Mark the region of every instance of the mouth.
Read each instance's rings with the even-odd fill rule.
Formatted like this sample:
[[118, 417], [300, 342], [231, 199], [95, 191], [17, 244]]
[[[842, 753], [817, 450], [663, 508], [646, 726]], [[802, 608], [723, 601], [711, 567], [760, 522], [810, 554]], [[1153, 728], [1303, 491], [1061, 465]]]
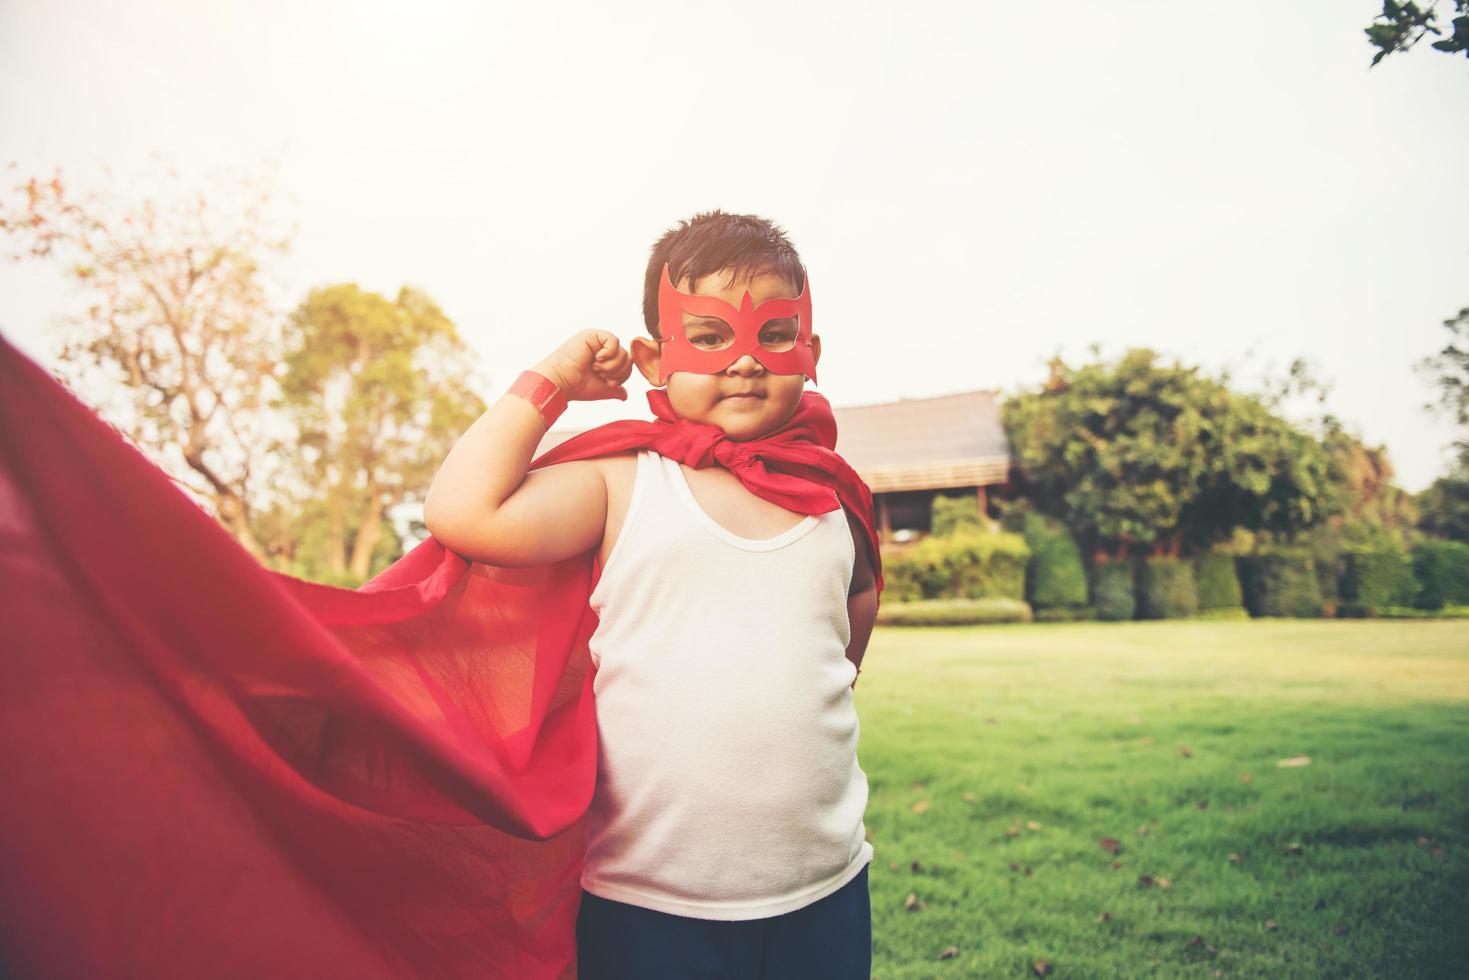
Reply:
[[737, 393], [727, 394], [721, 397], [721, 400], [757, 400], [765, 396], [752, 392], [741, 392]]

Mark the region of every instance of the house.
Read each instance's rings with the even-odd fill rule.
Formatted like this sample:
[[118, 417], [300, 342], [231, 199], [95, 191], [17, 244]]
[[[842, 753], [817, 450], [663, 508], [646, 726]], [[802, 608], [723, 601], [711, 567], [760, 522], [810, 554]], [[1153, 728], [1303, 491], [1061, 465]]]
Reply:
[[928, 528], [933, 497], [971, 494], [980, 512], [988, 517], [990, 490], [1008, 487], [1011, 476], [1011, 452], [1002, 427], [995, 393], [987, 389], [833, 409], [838, 423], [838, 449], [872, 489], [881, 540], [904, 540]]

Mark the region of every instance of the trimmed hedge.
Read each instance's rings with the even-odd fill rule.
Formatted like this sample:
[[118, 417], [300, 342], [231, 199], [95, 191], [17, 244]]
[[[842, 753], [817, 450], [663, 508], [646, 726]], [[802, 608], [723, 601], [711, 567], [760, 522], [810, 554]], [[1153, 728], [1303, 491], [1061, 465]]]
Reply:
[[1086, 607], [1088, 598], [1086, 574], [1079, 550], [1070, 532], [1063, 526], [1034, 513], [1027, 513], [1024, 520], [1024, 538], [1032, 554], [1026, 572], [1025, 597], [1034, 610]]
[[1339, 593], [1342, 603], [1338, 610], [1339, 616], [1376, 616], [1389, 607], [1412, 604], [1418, 588], [1413, 574], [1411, 557], [1407, 552], [1397, 548], [1355, 546], [1345, 550], [1341, 557], [1342, 574], [1340, 580]]
[[1014, 599], [993, 597], [976, 599], [944, 599], [880, 604], [876, 621], [879, 625], [898, 626], [935, 626], [1030, 622], [1032, 618], [1031, 608], [1024, 601]]
[[1140, 618], [1154, 619], [1187, 618], [1197, 613], [1199, 605], [1192, 563], [1178, 558], [1160, 556], [1147, 558], [1142, 564], [1138, 594], [1138, 614]]
[[1385, 608], [1381, 614], [1383, 618], [1432, 620], [1437, 619], [1469, 619], [1469, 605], [1447, 605], [1440, 609], [1430, 610], [1407, 607], [1394, 606]]
[[1093, 569], [1092, 582], [1092, 604], [1096, 610], [1098, 619], [1107, 621], [1133, 620], [1136, 610], [1136, 601], [1134, 587], [1134, 569], [1131, 561], [1114, 561], [1098, 565]]
[[1448, 605], [1469, 605], [1469, 544], [1455, 541], [1430, 540], [1414, 545], [1411, 555], [1412, 572], [1417, 584], [1417, 591], [1412, 605], [1423, 610], [1436, 610]]
[[960, 497], [952, 497], [939, 494], [932, 499], [930, 507], [930, 534], [940, 536], [946, 536], [965, 531], [982, 531], [986, 528], [981, 518], [977, 498], [973, 494]]
[[1345, 557], [1341, 551], [1332, 551], [1318, 548], [1311, 551], [1318, 586], [1318, 590], [1324, 610], [1338, 607], [1342, 600], [1340, 589], [1341, 578], [1345, 567]]
[[1023, 601], [1026, 564], [1030, 553], [1022, 537], [1016, 534], [963, 531], [952, 535], [926, 537], [884, 566], [885, 590], [894, 600], [1005, 598]]
[[1214, 551], [1198, 555], [1193, 559], [1199, 612], [1204, 613], [1220, 611], [1244, 613], [1242, 594], [1234, 554]]
[[1309, 551], [1282, 548], [1239, 557], [1238, 564], [1245, 606], [1253, 617], [1316, 617], [1322, 614], [1323, 603], [1313, 557]]

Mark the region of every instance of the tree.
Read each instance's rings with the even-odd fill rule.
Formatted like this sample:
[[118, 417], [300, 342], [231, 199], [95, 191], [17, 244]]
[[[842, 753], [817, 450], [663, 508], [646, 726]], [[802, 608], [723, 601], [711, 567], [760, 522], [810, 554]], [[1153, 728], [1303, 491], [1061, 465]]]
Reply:
[[1418, 525], [1423, 532], [1436, 537], [1469, 542], [1469, 308], [1465, 308], [1455, 317], [1443, 321], [1450, 334], [1450, 339], [1438, 354], [1419, 361], [1418, 368], [1438, 387], [1441, 397], [1439, 401], [1425, 406], [1426, 410], [1448, 416], [1459, 427], [1459, 437], [1454, 443], [1456, 460], [1447, 474], [1438, 478], [1415, 499], [1421, 516]]
[[1417, 496], [1415, 503], [1420, 514], [1418, 528], [1426, 534], [1441, 538], [1469, 543], [1469, 469], [1461, 466], [1456, 471], [1437, 479]]
[[403, 501], [421, 501], [438, 467], [459, 435], [485, 410], [484, 402], [472, 391], [472, 361], [453, 324], [425, 293], [404, 287], [393, 301], [350, 283], [315, 289], [287, 320], [280, 404], [295, 423], [305, 483], [294, 520], [276, 513], [270, 517], [279, 537], [294, 542], [293, 563], [300, 573], [345, 584], [359, 583], [396, 556], [398, 544], [385, 524], [388, 508]]
[[1453, 445], [1459, 460], [1459, 469], [1469, 467], [1469, 307], [1465, 307], [1454, 317], [1442, 321], [1450, 335], [1449, 340], [1438, 354], [1422, 359], [1416, 366], [1439, 390], [1440, 402], [1424, 405], [1426, 410], [1446, 416], [1460, 429], [1460, 436]]
[[[1371, 43], [1380, 49], [1371, 62], [1374, 66], [1392, 51], [1406, 52], [1429, 33], [1441, 38], [1429, 46], [1449, 54], [1462, 52], [1469, 58], [1469, 0], [1455, 0], [1451, 35], [1445, 38], [1435, 22], [1438, 0], [1421, 7], [1412, 2], [1399, 3], [1385, 0], [1382, 12], [1365, 31]], [[1458, 458], [1453, 472], [1439, 479], [1416, 499], [1423, 516], [1420, 528], [1430, 534], [1469, 541], [1469, 438], [1461, 437], [1454, 445]], [[1444, 323], [1451, 333], [1451, 340], [1438, 355], [1422, 360], [1417, 367], [1433, 376], [1444, 396], [1441, 406], [1427, 406], [1430, 411], [1446, 411], [1461, 428], [1469, 425], [1469, 306]]]
[[1413, 497], [1393, 482], [1393, 470], [1385, 445], [1369, 446], [1334, 417], [1324, 418], [1322, 442], [1331, 459], [1331, 476], [1340, 510], [1309, 530], [1302, 541], [1314, 558], [1319, 590], [1327, 602], [1337, 600], [1341, 579], [1347, 568], [1345, 556], [1350, 549], [1361, 548], [1402, 554], [1422, 536], [1417, 527], [1418, 511]]
[[1429, 33], [1441, 38], [1429, 45], [1435, 49], [1450, 54], [1462, 52], [1469, 56], [1469, 0], [1452, 0], [1456, 15], [1451, 22], [1451, 34], [1446, 38], [1435, 21], [1437, 0], [1420, 7], [1414, 1], [1399, 3], [1394, 0], [1385, 0], [1382, 13], [1364, 30], [1371, 44], [1378, 49], [1370, 64], [1374, 66], [1390, 53], [1408, 51]]
[[288, 237], [273, 228], [269, 215], [270, 196], [256, 180], [233, 181], [208, 194], [184, 185], [172, 171], [159, 178], [158, 189], [127, 205], [111, 192], [74, 193], [57, 174], [47, 181], [32, 177], [0, 193], [0, 231], [11, 259], [55, 262], [84, 299], [83, 312], [64, 321], [56, 375], [76, 391], [86, 391], [101, 415], [214, 514], [251, 553], [263, 556], [252, 527], [252, 511], [268, 496], [277, 462], [266, 451], [271, 374], [278, 348], [278, 320], [267, 294], [265, 268], [288, 249]]
[[1389, 540], [1400, 546], [1409, 544], [1419, 516], [1413, 497], [1394, 482], [1395, 473], [1385, 445], [1367, 446], [1357, 434], [1347, 430], [1336, 418], [1327, 417], [1327, 431], [1323, 441], [1332, 458], [1334, 476], [1341, 493], [1342, 511], [1330, 520], [1342, 529], [1344, 540], [1356, 543]]
[[1114, 364], [1097, 362], [1075, 369], [1053, 360], [1050, 379], [1038, 389], [1006, 400], [1002, 420], [1018, 465], [1020, 487], [1041, 511], [1064, 521], [1093, 560], [1142, 554], [1178, 556], [1230, 538], [1237, 527], [1287, 538], [1314, 525], [1342, 506], [1332, 482], [1331, 458], [1318, 440], [1275, 414], [1261, 397], [1230, 391], [1225, 380], [1205, 377], [1195, 368], [1160, 363], [1152, 350], [1131, 349]]

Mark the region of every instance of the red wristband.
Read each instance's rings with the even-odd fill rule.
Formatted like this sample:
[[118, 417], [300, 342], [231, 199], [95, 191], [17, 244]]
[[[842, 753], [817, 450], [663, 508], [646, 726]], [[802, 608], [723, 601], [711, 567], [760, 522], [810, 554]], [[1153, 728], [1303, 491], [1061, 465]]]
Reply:
[[568, 403], [565, 393], [551, 380], [532, 370], [524, 370], [510, 387], [506, 393], [519, 396], [530, 402], [540, 412], [548, 427], [564, 412]]

